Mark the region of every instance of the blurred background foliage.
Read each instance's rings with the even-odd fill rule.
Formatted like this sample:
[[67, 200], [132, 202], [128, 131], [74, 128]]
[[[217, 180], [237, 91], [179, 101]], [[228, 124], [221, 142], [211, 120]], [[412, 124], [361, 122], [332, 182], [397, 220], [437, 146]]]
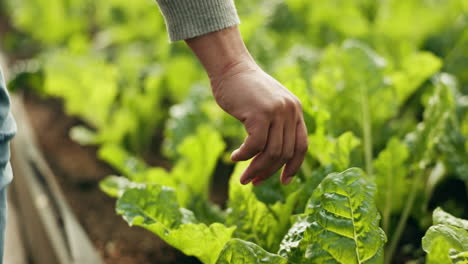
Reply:
[[[364, 167], [367, 173], [375, 176], [378, 188], [377, 204], [383, 216], [383, 227], [390, 239], [398, 230], [398, 218], [414, 217], [423, 231], [430, 225], [432, 209], [439, 204], [456, 216], [467, 217], [468, 145], [468, 0], [236, 0], [242, 22], [240, 28], [247, 46], [260, 65], [292, 91], [302, 100], [310, 137], [310, 150], [299, 178], [309, 183], [310, 192], [329, 171], [340, 171], [352, 166]], [[197, 128], [203, 125], [219, 132], [227, 145], [226, 154], [241, 143], [244, 135], [243, 129], [238, 122], [221, 111], [211, 97], [208, 80], [198, 62], [183, 43], [169, 44], [163, 18], [152, 0], [0, 0], [0, 14], [7, 27], [0, 40], [5, 52], [13, 59], [11, 89], [21, 89], [27, 87], [42, 95], [64, 98], [66, 112], [82, 119], [86, 123], [70, 130], [71, 137], [82, 144], [100, 145], [100, 156], [128, 177], [148, 169], [142, 159], [153, 151], [156, 130], [164, 135], [162, 153], [172, 159], [182, 158], [179, 150], [185, 139], [196, 134]], [[456, 184], [464, 183], [464, 198], [451, 197], [434, 201], [433, 192], [446, 181]], [[258, 197], [273, 195], [259, 191]], [[209, 216], [217, 212], [204, 213]]]

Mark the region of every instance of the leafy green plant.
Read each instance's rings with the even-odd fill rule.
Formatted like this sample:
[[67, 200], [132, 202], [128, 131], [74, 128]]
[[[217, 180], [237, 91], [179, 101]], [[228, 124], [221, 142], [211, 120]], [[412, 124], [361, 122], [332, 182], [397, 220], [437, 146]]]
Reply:
[[379, 226], [380, 217], [374, 202], [375, 184], [359, 169], [353, 168], [340, 173], [331, 174], [326, 177], [313, 193], [306, 207], [304, 214], [296, 217], [293, 225], [281, 245], [280, 254], [288, 256], [291, 263], [381, 263], [383, 259], [383, 246], [386, 240], [385, 234]]
[[[205, 263], [383, 263], [393, 263], [403, 255], [412, 259], [418, 258], [402, 251], [401, 237], [407, 231], [428, 229], [431, 208], [442, 202], [437, 192], [440, 185], [464, 183], [468, 193], [468, 163], [467, 44], [468, 5], [465, 0], [410, 0], [406, 1], [334, 0], [235, 1], [243, 22], [240, 27], [248, 47], [260, 64], [301, 99], [308, 129], [310, 145], [307, 157], [295, 180], [288, 186], [280, 186], [277, 175], [260, 187], [244, 186], [239, 183], [240, 173], [247, 163], [237, 164], [229, 182], [229, 198], [224, 209], [209, 200], [209, 190], [217, 163], [227, 163], [227, 152], [239, 145], [245, 133], [238, 122], [221, 111], [212, 98], [203, 72], [187, 49], [177, 44], [168, 45], [163, 21], [152, 1], [7, 0], [4, 5], [15, 29], [7, 39], [12, 47], [27, 34], [40, 52], [32, 62], [40, 76], [29, 83], [44, 83], [35, 90], [45, 95], [63, 98], [67, 114], [79, 117], [85, 124], [72, 129], [70, 135], [80, 143], [99, 145], [98, 155], [125, 177], [109, 176], [99, 184], [105, 192], [117, 199], [117, 212], [130, 224], [146, 228], [186, 254], [195, 256]], [[464, 263], [466, 254], [463, 223], [437, 209], [434, 213], [434, 226], [429, 229], [423, 241], [428, 263]], [[154, 139], [154, 130], [164, 135], [163, 153], [173, 161], [171, 170], [150, 166], [145, 161]], [[466, 205], [448, 194], [452, 205], [462, 212]], [[29, 71], [19, 63], [16, 84], [21, 87], [22, 71]], [[420, 239], [416, 237], [410, 246], [416, 246]], [[381, 230], [379, 211], [382, 215]]]
[[443, 264], [457, 264], [466, 263], [468, 260], [468, 221], [457, 218], [445, 212], [440, 207], [433, 211], [433, 225], [427, 231], [422, 240], [423, 249], [428, 254], [426, 264], [433, 264], [438, 263]]
[[[374, 202], [375, 184], [359, 169], [350, 169], [343, 172], [328, 175], [314, 191], [305, 208], [299, 210], [302, 214], [294, 216], [291, 221], [299, 196], [306, 195], [305, 188], [298, 183], [288, 187], [272, 186], [264, 186], [264, 193], [255, 192], [252, 186], [240, 185], [239, 178], [247, 163], [237, 165], [230, 182], [230, 196], [225, 220], [219, 220], [208, 225], [197, 221], [199, 211], [192, 211], [179, 206], [184, 199], [176, 193], [183, 191], [182, 186], [166, 187], [160, 185], [161, 179], [147, 178], [145, 182], [132, 182], [120, 177], [108, 178], [101, 186], [108, 194], [118, 197], [116, 210], [131, 225], [141, 226], [156, 234], [170, 244], [186, 253], [197, 257], [204, 263], [265, 263], [265, 259], [269, 259], [274, 263], [306, 263], [328, 259], [334, 263], [345, 263], [350, 257], [359, 263], [379, 263], [383, 256], [383, 245], [386, 240], [385, 235], [378, 225], [380, 217]], [[284, 200], [266, 193], [283, 193]], [[332, 246], [337, 252], [327, 253]], [[318, 255], [310, 255], [311, 250]], [[278, 255], [267, 252], [278, 252]], [[196, 186], [195, 182], [188, 186]]]
[[[199, 219], [204, 222], [209, 223], [223, 219], [224, 216], [216, 205], [209, 202], [209, 189], [213, 173], [216, 163], [220, 156], [225, 146], [219, 133], [206, 126], [202, 126], [197, 129], [196, 134], [186, 138], [178, 147], [178, 152], [180, 158], [170, 172], [158, 167], [153, 168], [144, 165], [142, 161], [119, 148], [110, 146], [101, 149], [100, 155], [105, 157], [105, 159], [111, 161], [114, 166], [136, 183], [157, 183], [164, 186], [174, 188], [176, 192], [178, 203], [183, 207], [194, 211]], [[115, 197], [120, 193], [119, 189], [122, 185], [122, 181], [119, 177], [111, 176], [101, 182], [101, 188], [109, 194]]]

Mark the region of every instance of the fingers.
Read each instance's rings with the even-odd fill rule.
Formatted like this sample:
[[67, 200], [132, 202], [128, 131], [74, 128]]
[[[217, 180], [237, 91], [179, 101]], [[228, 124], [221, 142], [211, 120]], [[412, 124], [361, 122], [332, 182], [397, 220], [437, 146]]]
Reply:
[[256, 155], [264, 150], [267, 141], [269, 130], [270, 125], [269, 121], [265, 120], [254, 120], [250, 123], [246, 124], [246, 128], [248, 135], [246, 139], [239, 149], [236, 150], [232, 153], [231, 158], [232, 161], [241, 161], [250, 159]]
[[259, 185], [284, 166], [286, 165], [281, 175], [281, 182], [284, 184], [289, 184], [294, 176], [298, 172], [306, 154], [308, 145], [307, 130], [302, 115], [302, 110], [299, 104], [288, 111], [285, 108], [281, 113], [273, 122], [268, 133], [266, 145], [263, 151], [255, 157], [241, 177], [241, 183], [246, 184], [251, 182], [255, 185]]
[[293, 158], [295, 149], [297, 121], [297, 115], [294, 115], [294, 112], [292, 112], [292, 117], [286, 119], [286, 124], [283, 130], [283, 142], [281, 155], [278, 161], [272, 166], [268, 168], [264, 171], [251, 182], [255, 185], [259, 185], [268, 178], [285, 165], [285, 163]]
[[252, 180], [252, 184], [256, 186], [260, 185], [261, 184], [270, 177], [277, 171], [283, 167], [284, 165], [284, 163], [279, 163], [279, 162], [270, 167], [265, 169], [263, 172]]
[[279, 164], [278, 160], [279, 161], [281, 157], [283, 141], [284, 122], [281, 118], [272, 123], [269, 131], [268, 140], [265, 150], [254, 158], [250, 164], [241, 177], [241, 184], [247, 184], [267, 169]]
[[308, 149], [308, 145], [307, 130], [304, 122], [302, 118], [297, 124], [296, 135], [295, 148], [293, 158], [287, 162], [281, 176], [281, 180], [283, 184], [289, 184], [293, 178], [295, 174], [299, 171], [300, 167], [303, 162]]
[[[292, 118], [288, 120], [288, 124], [285, 128], [284, 134], [285, 138], [283, 145], [283, 153], [282, 155], [284, 163], [286, 163], [290, 161], [294, 156], [295, 152], [296, 138], [297, 123], [298, 118], [294, 118], [293, 120]], [[283, 180], [281, 177], [283, 185], [284, 184], [286, 184]]]

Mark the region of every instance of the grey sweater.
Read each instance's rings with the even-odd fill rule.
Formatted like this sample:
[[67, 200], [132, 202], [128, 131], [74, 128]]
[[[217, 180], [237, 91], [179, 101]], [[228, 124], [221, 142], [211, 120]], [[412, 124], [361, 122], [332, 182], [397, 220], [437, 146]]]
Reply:
[[172, 41], [184, 40], [216, 31], [239, 24], [239, 20], [233, 0], [157, 0], [161, 10], [165, 18], [166, 24], [170, 39]]

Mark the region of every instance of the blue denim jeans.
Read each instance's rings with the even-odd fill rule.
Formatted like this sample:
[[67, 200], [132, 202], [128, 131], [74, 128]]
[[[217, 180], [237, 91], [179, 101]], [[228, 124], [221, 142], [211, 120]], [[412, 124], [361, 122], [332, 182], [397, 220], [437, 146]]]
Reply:
[[[12, 180], [12, 172], [11, 167], [8, 161], [4, 167], [0, 169], [0, 181], [2, 185], [0, 188], [0, 264], [4, 263], [3, 262], [4, 244], [5, 238], [5, 234], [7, 215], [7, 187], [8, 183]], [[9, 159], [9, 154], [8, 142], [0, 143], [0, 149], [2, 149], [2, 144], [4, 149], [0, 154], [0, 159]], [[8, 149], [8, 151], [5, 151], [5, 148]]]
[[9, 162], [10, 158], [10, 148], [9, 143], [15, 134], [16, 132], [16, 125], [14, 120], [10, 111], [10, 101], [6, 87], [2, 71], [0, 66], [0, 264], [3, 262], [4, 236], [6, 225], [7, 210], [6, 191], [7, 186], [11, 181], [13, 177], [11, 167]]
[[7, 187], [4, 187], [0, 192], [0, 264], [3, 264], [4, 242], [5, 230], [6, 226], [7, 212], [7, 199], [6, 201], [7, 193]]

